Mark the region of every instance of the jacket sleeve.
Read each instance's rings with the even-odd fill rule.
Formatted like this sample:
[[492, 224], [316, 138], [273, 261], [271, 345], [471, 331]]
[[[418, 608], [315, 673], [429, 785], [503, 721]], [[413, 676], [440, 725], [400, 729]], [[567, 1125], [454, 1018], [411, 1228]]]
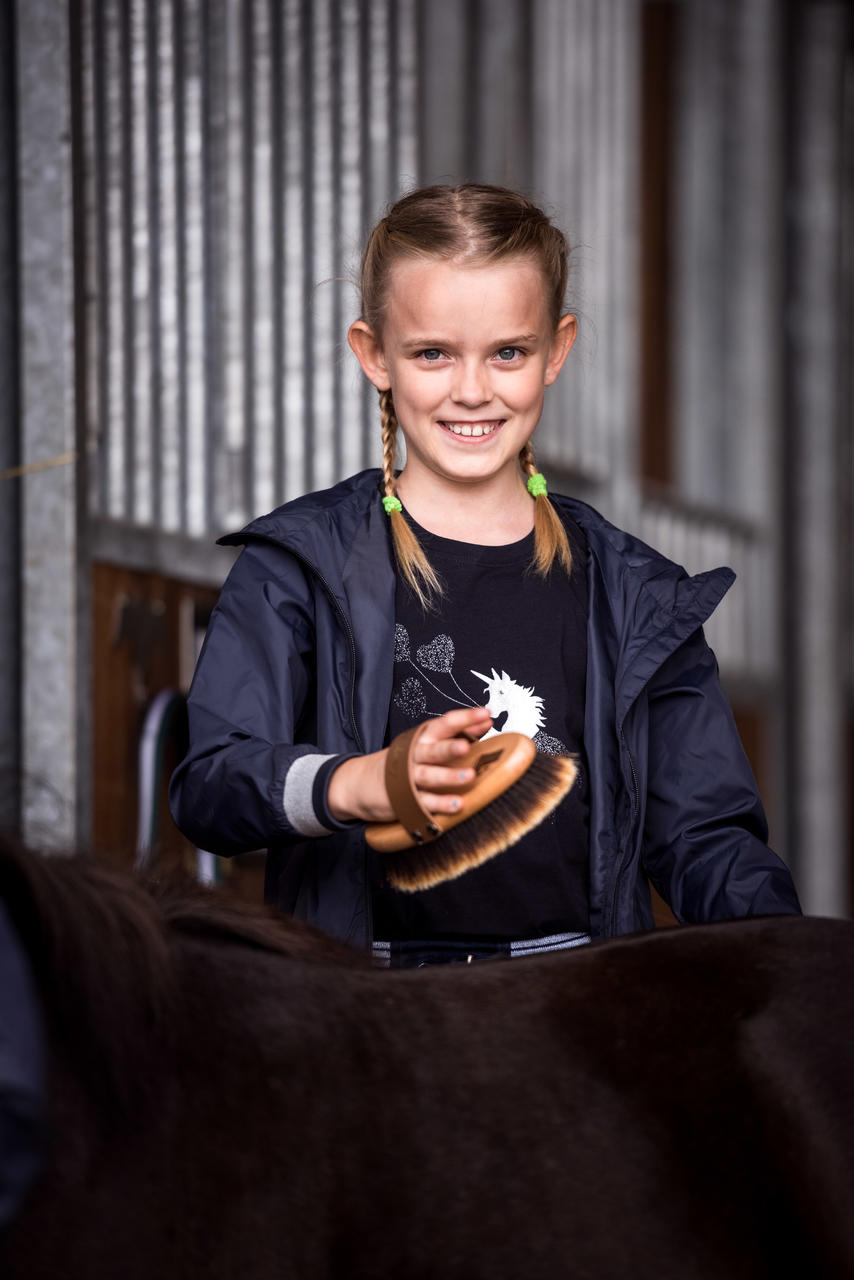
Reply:
[[241, 552], [225, 584], [211, 619], [188, 697], [189, 751], [172, 778], [169, 804], [177, 826], [198, 846], [224, 856], [288, 841], [326, 835], [345, 824], [335, 823], [325, 810], [322, 786], [338, 759], [301, 740], [300, 727], [307, 709], [314, 706], [314, 604], [312, 587], [299, 563], [285, 552], [250, 544]]
[[714, 655], [699, 629], [670, 657], [650, 683], [648, 694], [648, 767], [643, 861], [650, 879], [681, 921], [700, 922], [756, 915], [801, 913], [797, 896], [788, 868], [767, 846], [767, 825], [759, 794], [720, 681]]

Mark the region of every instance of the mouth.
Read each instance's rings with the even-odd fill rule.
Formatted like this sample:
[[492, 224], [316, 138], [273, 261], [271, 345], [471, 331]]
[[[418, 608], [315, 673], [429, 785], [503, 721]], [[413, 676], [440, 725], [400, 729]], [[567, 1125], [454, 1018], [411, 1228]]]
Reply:
[[469, 438], [482, 438], [490, 436], [503, 425], [503, 420], [491, 420], [487, 421], [441, 421], [440, 425], [451, 433], [458, 437]]

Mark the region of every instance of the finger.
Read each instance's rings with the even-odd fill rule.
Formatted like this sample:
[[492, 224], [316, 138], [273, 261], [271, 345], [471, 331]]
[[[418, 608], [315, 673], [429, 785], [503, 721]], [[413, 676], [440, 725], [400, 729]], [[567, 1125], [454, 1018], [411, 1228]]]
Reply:
[[430, 813], [441, 813], [450, 814], [458, 812], [463, 804], [462, 797], [451, 795], [442, 795], [431, 793], [419, 792], [419, 799], [423, 807]]
[[466, 736], [444, 739], [436, 742], [424, 741], [423, 736], [415, 745], [414, 760], [415, 765], [443, 765], [452, 766], [457, 759], [467, 754], [471, 747], [471, 739]]
[[421, 737], [421, 741], [433, 742], [461, 735], [479, 735], [491, 722], [491, 715], [485, 707], [477, 707], [451, 711], [429, 722]]
[[413, 779], [419, 793], [436, 789], [445, 791], [452, 790], [456, 787], [471, 782], [475, 775], [475, 771], [472, 767], [462, 768], [443, 768], [436, 766], [417, 765], [413, 772]]

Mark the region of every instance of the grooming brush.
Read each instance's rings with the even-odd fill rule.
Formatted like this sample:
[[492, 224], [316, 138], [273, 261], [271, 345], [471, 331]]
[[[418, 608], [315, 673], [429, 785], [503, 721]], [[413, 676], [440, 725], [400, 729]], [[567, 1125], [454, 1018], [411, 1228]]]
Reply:
[[453, 814], [430, 814], [420, 805], [412, 777], [414, 748], [424, 724], [397, 736], [389, 746], [386, 764], [386, 784], [396, 821], [368, 825], [365, 835], [368, 844], [383, 855], [387, 879], [395, 888], [408, 892], [423, 890], [459, 876], [504, 851], [548, 816], [571, 789], [578, 772], [572, 758], [539, 753], [530, 737], [512, 731], [476, 741], [466, 755], [454, 761], [454, 768], [474, 767], [476, 775], [471, 782], [432, 789], [462, 796], [462, 808]]

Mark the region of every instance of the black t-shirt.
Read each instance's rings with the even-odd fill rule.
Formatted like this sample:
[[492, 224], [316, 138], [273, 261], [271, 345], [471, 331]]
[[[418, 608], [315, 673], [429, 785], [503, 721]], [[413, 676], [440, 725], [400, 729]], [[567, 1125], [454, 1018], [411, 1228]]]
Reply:
[[434, 611], [425, 612], [401, 576], [397, 582], [395, 663], [388, 740], [415, 724], [459, 706], [488, 705], [496, 731], [520, 731], [533, 738], [542, 752], [575, 755], [580, 773], [569, 795], [551, 816], [504, 853], [453, 881], [410, 895], [378, 883], [373, 894], [374, 937], [385, 939], [519, 940], [590, 928], [588, 859], [589, 792], [583, 748], [587, 612], [586, 539], [576, 524], [566, 523], [574, 558], [571, 578], [556, 566], [547, 581], [530, 569], [535, 535], [506, 546], [483, 546], [453, 541], [429, 533], [410, 521], [445, 590]]

